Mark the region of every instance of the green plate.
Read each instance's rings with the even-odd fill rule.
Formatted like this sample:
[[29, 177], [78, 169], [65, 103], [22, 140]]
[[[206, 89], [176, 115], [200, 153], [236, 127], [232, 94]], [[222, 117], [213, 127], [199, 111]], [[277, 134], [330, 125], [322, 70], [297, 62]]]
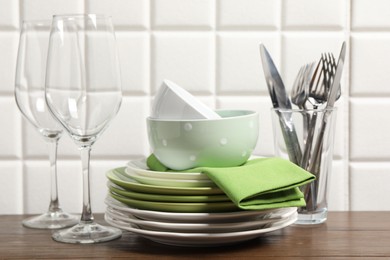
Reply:
[[121, 167], [119, 168], [113, 169], [107, 172], [106, 175], [109, 180], [123, 188], [136, 192], [143, 193], [155, 194], [172, 195], [206, 195], [225, 194], [222, 190], [217, 187], [172, 187], [162, 186], [143, 184], [133, 179], [125, 173], [125, 167]]
[[206, 180], [178, 180], [167, 178], [157, 178], [153, 176], [145, 176], [141, 175], [134, 171], [129, 168], [125, 168], [125, 174], [129, 177], [139, 182], [140, 183], [159, 186], [180, 187], [216, 187], [216, 184], [212, 181], [210, 179]]
[[147, 177], [159, 178], [162, 179], [185, 180], [210, 180], [207, 176], [207, 175], [201, 173], [187, 172], [168, 171], [164, 172], [150, 170], [146, 164], [146, 159], [144, 158], [145, 159], [129, 161], [127, 164], [127, 168], [135, 172], [140, 175]]
[[199, 203], [185, 203], [163, 202], [156, 202], [140, 200], [132, 199], [121, 196], [110, 191], [110, 196], [119, 201], [131, 207], [139, 209], [148, 210], [169, 212], [192, 213], [220, 212], [225, 212], [236, 211], [240, 209], [231, 202], [221, 202]]
[[151, 194], [134, 192], [129, 190], [124, 189], [117, 185], [109, 181], [107, 184], [108, 188], [113, 192], [127, 198], [134, 199], [150, 201], [159, 202], [226, 202], [231, 200], [225, 195], [186, 195], [182, 196], [178, 195], [171, 195]]

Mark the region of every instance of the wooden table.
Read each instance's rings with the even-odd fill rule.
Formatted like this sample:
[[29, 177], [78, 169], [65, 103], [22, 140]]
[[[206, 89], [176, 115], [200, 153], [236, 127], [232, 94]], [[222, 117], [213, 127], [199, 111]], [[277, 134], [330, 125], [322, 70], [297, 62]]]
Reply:
[[[0, 216], [0, 259], [62, 259], [67, 258], [80, 259], [84, 258], [97, 259], [151, 259], [156, 260], [173, 259], [267, 259], [279, 257], [279, 259], [296, 259], [311, 258], [324, 259], [328, 258], [337, 259], [347, 259], [354, 258], [365, 259], [379, 257], [390, 259], [390, 212], [330, 212], [328, 222], [319, 226], [304, 227], [292, 226], [260, 238], [232, 246], [209, 248], [188, 248], [169, 246], [156, 243], [129, 232], [125, 232], [121, 238], [110, 242], [91, 245], [65, 244], [56, 242], [51, 239], [51, 231], [27, 229], [21, 226], [21, 222], [26, 216], [15, 215], [11, 216]], [[102, 223], [102, 214], [96, 216], [97, 221]]]

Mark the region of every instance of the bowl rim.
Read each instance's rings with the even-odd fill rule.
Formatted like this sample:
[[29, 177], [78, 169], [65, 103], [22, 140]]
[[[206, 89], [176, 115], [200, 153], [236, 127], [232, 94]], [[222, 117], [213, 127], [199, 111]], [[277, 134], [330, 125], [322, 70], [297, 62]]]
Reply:
[[[167, 100], [159, 100], [159, 94], [164, 96], [168, 93], [173, 94], [180, 103], [191, 108], [195, 112], [201, 116], [200, 119], [204, 118], [205, 119], [216, 119], [220, 117], [215, 111], [207, 106], [199, 100], [188, 91], [180, 86], [176, 83], [168, 79], [164, 79], [161, 85], [152, 102], [152, 114], [160, 114], [156, 112], [156, 108], [166, 105]], [[174, 106], [176, 106], [177, 102]], [[173, 101], [168, 101], [171, 102]]]
[[245, 114], [234, 116], [224, 117], [213, 119], [204, 119], [206, 118], [198, 119], [169, 119], [150, 117], [152, 116], [146, 117], [147, 121], [160, 122], [202, 122], [219, 121], [223, 121], [240, 118], [250, 117], [257, 116], [258, 118], [259, 112], [255, 110], [241, 109], [218, 109], [213, 111], [218, 112], [226, 112], [230, 111], [235, 112], [242, 112]]

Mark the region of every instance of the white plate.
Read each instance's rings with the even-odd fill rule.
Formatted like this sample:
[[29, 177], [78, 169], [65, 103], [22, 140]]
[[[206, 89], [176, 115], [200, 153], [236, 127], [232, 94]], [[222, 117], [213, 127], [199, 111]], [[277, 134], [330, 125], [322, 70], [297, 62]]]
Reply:
[[147, 230], [161, 231], [172, 232], [205, 232], [210, 233], [227, 232], [231, 232], [244, 231], [262, 228], [266, 225], [285, 219], [296, 213], [296, 211], [290, 211], [280, 215], [273, 218], [259, 219], [252, 219], [248, 221], [228, 223], [173, 223], [167, 222], [151, 221], [139, 219], [129, 213], [124, 213], [108, 206], [105, 213], [110, 217], [114, 219], [137, 225], [141, 228]]
[[216, 187], [216, 184], [210, 180], [209, 179], [201, 180], [184, 179], [162, 178], [156, 177], [151, 175], [149, 176], [145, 176], [142, 174], [140, 174], [128, 167], [128, 168], [125, 169], [125, 173], [130, 177], [136, 180], [141, 183], [145, 184], [161, 186], [176, 187]]
[[132, 208], [108, 196], [104, 202], [109, 206], [126, 214], [130, 213], [138, 218], [147, 220], [156, 221], [166, 222], [181, 223], [222, 223], [237, 222], [248, 221], [252, 219], [261, 218], [273, 218], [291, 211], [295, 211], [298, 209], [294, 207], [273, 209], [257, 211], [240, 211], [220, 213], [180, 213], [174, 212], [156, 211], [144, 210]]
[[149, 177], [151, 177], [163, 179], [186, 180], [210, 180], [207, 176], [201, 173], [177, 172], [173, 172], [169, 171], [165, 172], [153, 171], [148, 168], [146, 164], [146, 159], [142, 159], [138, 160], [134, 160], [127, 163], [128, 168], [142, 176]]
[[278, 230], [293, 224], [297, 219], [297, 212], [287, 218], [271, 224], [265, 228], [256, 229], [247, 231], [230, 232], [222, 233], [191, 233], [169, 232], [146, 230], [141, 229], [136, 225], [117, 220], [116, 220], [105, 214], [105, 220], [111, 225], [127, 231], [133, 232], [151, 240], [161, 243], [166, 244], [180, 246], [190, 246], [194, 247], [207, 246], [218, 246], [238, 243], [241, 242], [256, 238], [270, 232]]

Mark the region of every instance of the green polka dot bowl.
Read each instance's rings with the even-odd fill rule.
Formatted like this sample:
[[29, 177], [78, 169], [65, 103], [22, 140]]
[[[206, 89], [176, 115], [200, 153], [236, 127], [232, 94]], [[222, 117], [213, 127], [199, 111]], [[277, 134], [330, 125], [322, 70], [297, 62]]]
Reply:
[[152, 151], [159, 161], [169, 168], [175, 170], [183, 170], [198, 167], [228, 167], [239, 166], [246, 162], [251, 155], [257, 143], [259, 130], [259, 117], [258, 112], [246, 110], [217, 110], [217, 112], [222, 118], [214, 119], [169, 120], [149, 117], [147, 120], [148, 138]]

